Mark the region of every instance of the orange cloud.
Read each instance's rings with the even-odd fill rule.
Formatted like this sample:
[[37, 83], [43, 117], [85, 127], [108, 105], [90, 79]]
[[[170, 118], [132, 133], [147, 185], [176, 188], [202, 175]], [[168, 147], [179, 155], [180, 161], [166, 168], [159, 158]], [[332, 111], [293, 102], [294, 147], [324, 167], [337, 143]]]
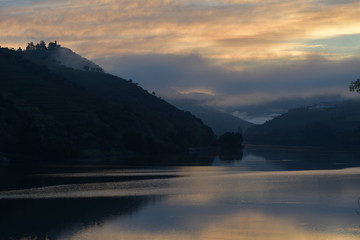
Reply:
[[297, 59], [309, 55], [308, 50], [299, 50], [299, 46], [304, 45], [306, 40], [328, 38], [346, 34], [359, 34], [360, 10], [360, 2], [353, 2], [349, 4], [328, 4], [315, 1], [287, 1], [233, 0], [223, 1], [217, 0], [191, 1], [183, 0], [179, 1], [159, 0], [143, 1], [83, 0], [57, 2], [49, 1], [42, 1], [25, 5], [14, 5], [0, 9], [0, 34], [2, 38], [2, 44], [16, 47], [25, 41], [36, 41], [40, 38], [50, 41], [55, 39], [89, 57], [131, 54], [182, 54], [197, 53], [204, 57], [223, 64], [234, 62], [293, 58]]

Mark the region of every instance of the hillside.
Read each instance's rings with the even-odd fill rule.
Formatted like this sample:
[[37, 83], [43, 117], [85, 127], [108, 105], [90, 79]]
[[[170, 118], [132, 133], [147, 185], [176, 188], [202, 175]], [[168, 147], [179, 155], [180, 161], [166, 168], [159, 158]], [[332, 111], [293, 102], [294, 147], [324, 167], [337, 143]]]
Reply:
[[246, 132], [245, 139], [246, 143], [256, 144], [277, 145], [308, 146], [343, 147], [360, 147], [360, 102], [356, 101], [345, 101], [345, 102], [334, 104], [320, 104], [309, 107], [291, 110], [286, 113], [267, 122], [262, 125], [252, 127]]
[[46, 42], [41, 41], [37, 44], [32, 43], [28, 43], [26, 50], [21, 52], [24, 58], [41, 65], [44, 65], [50, 68], [65, 67], [74, 69], [79, 70], [83, 70], [95, 72], [104, 72], [102, 68], [98, 65], [74, 52], [71, 49], [63, 47], [56, 42], [50, 42], [46, 47]]
[[[85, 71], [54, 64], [45, 66], [40, 64], [43, 59], [37, 60], [36, 54], [32, 54], [31, 58], [24, 52], [17, 52], [5, 49], [0, 49], [0, 63], [2, 67], [0, 73], [0, 94], [7, 107], [0, 109], [1, 113], [12, 119], [19, 119], [19, 125], [13, 124], [13, 129], [5, 127], [0, 131], [0, 138], [10, 135], [15, 136], [10, 147], [0, 146], [0, 156], [16, 156], [40, 158], [51, 160], [53, 156], [64, 158], [98, 154], [102, 156], [108, 154], [122, 156], [133, 153], [139, 153], [143, 154], [152, 153], [185, 151], [189, 148], [193, 148], [211, 145], [214, 141], [214, 136], [210, 128], [204, 125], [201, 121], [190, 114], [179, 110], [161, 99], [148, 93], [136, 84], [126, 80], [101, 72]], [[14, 112], [8, 115], [7, 111]], [[22, 139], [25, 134], [28, 138]], [[38, 56], [44, 56], [40, 52]]]
[[225, 113], [210, 107], [205, 107], [197, 104], [197, 102], [190, 99], [179, 99], [175, 100], [169, 100], [171, 104], [179, 108], [190, 112], [200, 119], [207, 125], [211, 127], [216, 135], [219, 136], [227, 132], [244, 132], [250, 127], [254, 125], [254, 124], [241, 119], [231, 115], [232, 114]]

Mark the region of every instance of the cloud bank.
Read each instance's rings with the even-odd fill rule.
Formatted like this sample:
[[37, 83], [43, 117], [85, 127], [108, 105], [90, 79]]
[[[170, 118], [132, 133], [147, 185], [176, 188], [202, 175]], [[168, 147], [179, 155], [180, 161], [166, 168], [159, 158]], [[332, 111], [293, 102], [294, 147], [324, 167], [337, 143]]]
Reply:
[[55, 1], [44, 0], [34, 1], [14, 0], [0, 8], [0, 32], [3, 42], [17, 47], [24, 40], [42, 38], [49, 40], [57, 39], [81, 53], [93, 57], [100, 55], [157, 54], [196, 54], [229, 67], [238, 68], [243, 68], [243, 61], [257, 61], [283, 59], [297, 59], [312, 55], [315, 49], [323, 55], [334, 58], [344, 57], [341, 53], [335, 54], [326, 50], [318, 51], [327, 44], [309, 44], [308, 40], [333, 38], [339, 36], [360, 34], [360, 1], [342, 1], [338, 3], [331, 1], [307, 0], [284, 1], [240, 0], [227, 1], [215, 0], [204, 0], [200, 1], [180, 0], [175, 1], [165, 0], [77, 0]]
[[360, 1], [352, 0], [337, 1], [329, 0], [296, 0], [292, 1], [278, 0], [176, 0], [67, 0], [61, 1], [39, 0], [13, 0], [4, 2], [0, 7], [0, 45], [17, 48], [31, 41], [51, 41], [58, 40], [61, 44], [98, 63], [110, 72], [137, 81], [147, 89], [162, 92], [173, 97], [177, 94], [202, 93], [207, 95], [205, 103], [222, 109], [243, 112], [240, 107], [265, 105], [270, 103], [314, 99], [324, 96], [349, 97], [348, 84], [359, 76], [360, 39]]
[[132, 55], [119, 58], [105, 59], [99, 59], [98, 61], [109, 67], [110, 72], [127, 78], [131, 78], [145, 88], [163, 94], [170, 99], [179, 97], [175, 92], [186, 94], [193, 93], [199, 93], [206, 94], [207, 98], [202, 99], [202, 103], [224, 109], [253, 105], [264, 105], [274, 102], [302, 99], [307, 101], [321, 97], [325, 100], [324, 96], [329, 96], [328, 100], [357, 97], [357, 94], [349, 93], [348, 88], [349, 82], [358, 77], [359, 72], [360, 58], [354, 58], [335, 61], [326, 59], [320, 56], [310, 56], [303, 60], [280, 63], [276, 65], [256, 65], [240, 72], [228, 69], [220, 65], [216, 65], [197, 55]]

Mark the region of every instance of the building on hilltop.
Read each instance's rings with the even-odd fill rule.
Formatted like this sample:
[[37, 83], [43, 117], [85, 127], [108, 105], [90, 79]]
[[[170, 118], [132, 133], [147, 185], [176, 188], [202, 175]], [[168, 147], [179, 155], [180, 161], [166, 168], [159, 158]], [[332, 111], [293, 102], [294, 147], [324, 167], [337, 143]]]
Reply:
[[61, 45], [56, 43], [58, 42], [55, 40], [55, 42], [50, 42], [48, 45], [48, 49], [52, 49], [61, 47]]

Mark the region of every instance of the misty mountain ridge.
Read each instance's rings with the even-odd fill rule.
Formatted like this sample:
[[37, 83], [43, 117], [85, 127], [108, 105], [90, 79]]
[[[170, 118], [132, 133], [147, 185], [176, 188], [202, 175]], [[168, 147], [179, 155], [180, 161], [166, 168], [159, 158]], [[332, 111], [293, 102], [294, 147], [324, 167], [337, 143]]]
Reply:
[[26, 50], [27, 51], [17, 50], [23, 53], [23, 56], [31, 61], [36, 62], [41, 65], [45, 65], [51, 68], [56, 67], [62, 67], [60, 66], [71, 68], [78, 70], [83, 70], [97, 72], [104, 72], [100, 66], [76, 53], [71, 50], [71, 49], [63, 47], [56, 42], [50, 42], [47, 47], [45, 42], [41, 41], [40, 43], [36, 44], [32, 43], [28, 43], [28, 47], [27, 45]]
[[43, 48], [22, 51], [16, 51], [0, 48], [0, 63], [2, 67], [0, 74], [0, 123], [0, 156], [21, 159], [31, 158], [51, 161], [55, 159], [78, 158], [120, 159], [126, 156], [141, 154], [172, 153], [186, 151], [190, 148], [200, 148], [213, 145], [216, 140], [211, 129], [203, 124], [201, 120], [188, 113], [177, 109], [160, 98], [150, 94], [135, 83], [103, 72], [84, 69], [80, 70], [50, 60], [56, 54], [65, 52], [73, 59], [80, 59], [77, 54], [60, 47], [53, 49]]
[[320, 102], [307, 107], [307, 109], [317, 111], [325, 111], [331, 109], [337, 108], [342, 106], [342, 102]]
[[261, 125], [254, 126], [248, 129], [245, 135], [245, 141], [250, 144], [278, 145], [293, 146], [313, 146], [339, 148], [356, 148], [360, 147], [360, 101], [352, 100], [338, 102], [324, 102], [301, 108], [293, 109]]
[[[169, 99], [168, 101], [173, 105], [180, 109], [191, 112], [193, 114], [197, 117], [201, 119], [207, 125], [213, 129], [214, 132], [218, 137], [226, 132], [238, 132], [242, 133], [246, 131], [250, 127], [254, 125], [254, 124], [247, 121], [243, 120], [228, 113], [222, 112], [212, 107], [206, 106], [201, 105], [201, 101], [189, 98], [185, 98], [181, 99], [180, 98], [176, 99]], [[204, 97], [203, 95], [200, 96]]]

